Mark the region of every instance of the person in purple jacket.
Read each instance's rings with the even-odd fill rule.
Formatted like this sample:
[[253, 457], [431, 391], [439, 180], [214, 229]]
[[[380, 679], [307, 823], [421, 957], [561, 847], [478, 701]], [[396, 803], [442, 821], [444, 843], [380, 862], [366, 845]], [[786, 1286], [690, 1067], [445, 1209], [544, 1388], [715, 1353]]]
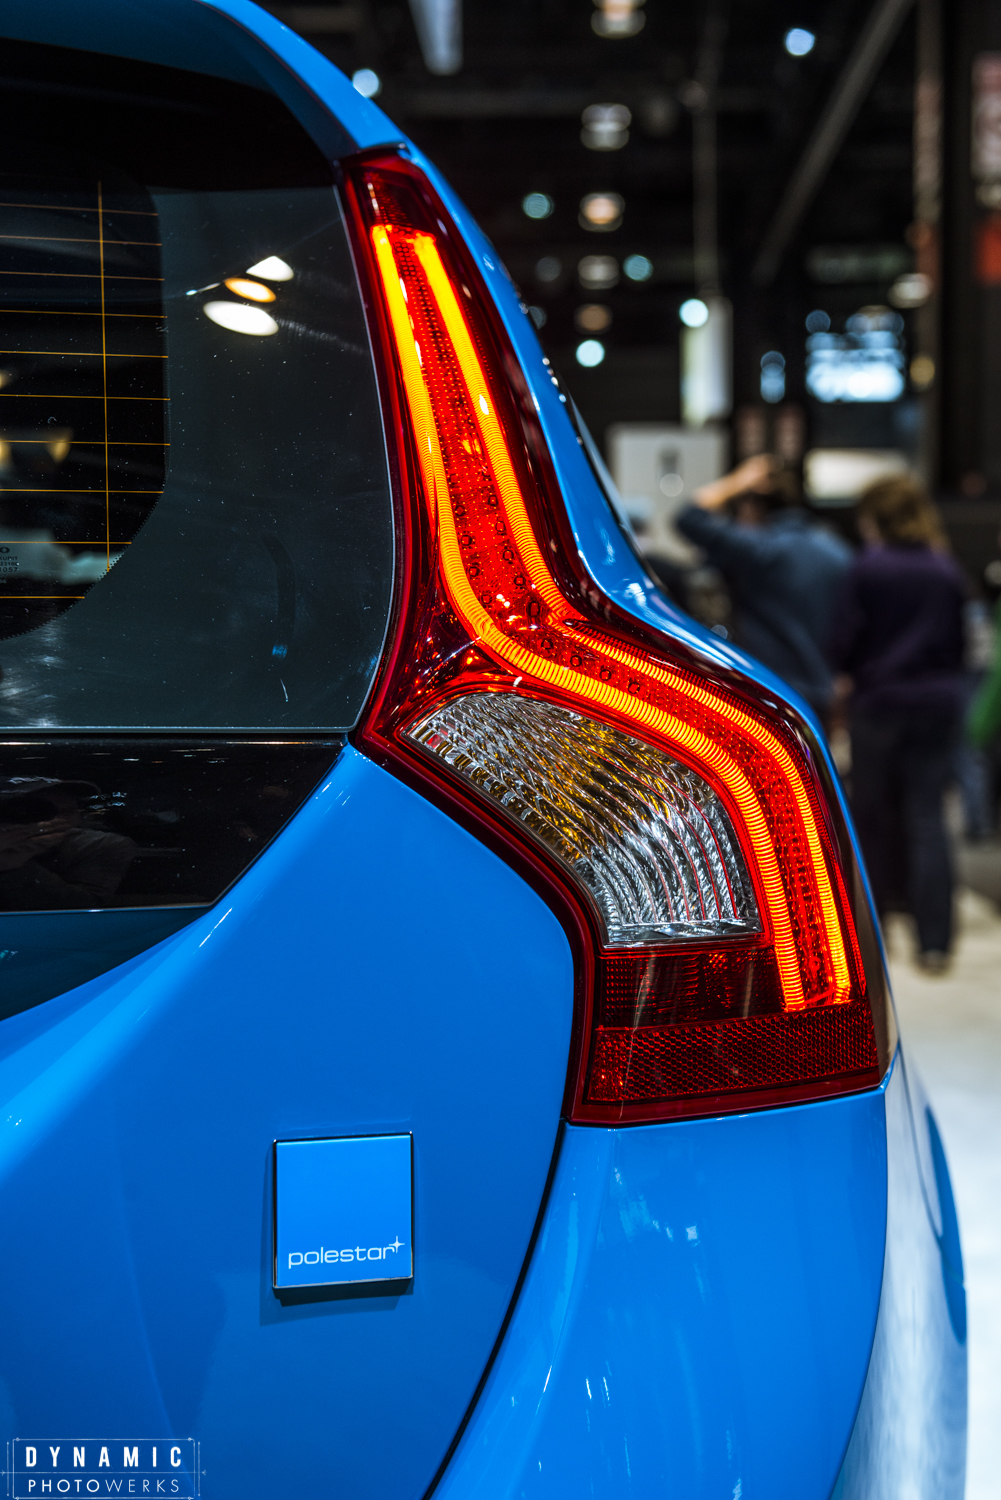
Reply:
[[834, 612], [831, 657], [848, 693], [852, 755], [852, 800], [858, 832], [880, 914], [903, 895], [916, 921], [921, 966], [933, 973], [946, 968], [952, 937], [953, 869], [943, 815], [943, 795], [950, 779], [953, 752], [963, 713], [963, 607], [966, 590], [964, 575], [950, 555], [934, 504], [918, 481], [904, 476], [884, 480], [867, 489], [859, 506], [859, 529], [865, 544], [845, 575]]

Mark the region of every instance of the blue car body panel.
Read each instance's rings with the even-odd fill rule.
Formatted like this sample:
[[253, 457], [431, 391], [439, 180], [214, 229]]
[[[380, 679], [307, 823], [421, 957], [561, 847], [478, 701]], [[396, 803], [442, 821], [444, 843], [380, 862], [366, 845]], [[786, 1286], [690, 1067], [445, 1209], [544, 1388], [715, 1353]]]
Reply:
[[[572, 960], [564, 932], [547, 907], [510, 868], [427, 802], [349, 748], [318, 792], [219, 907], [141, 959], [0, 1025], [0, 1169], [5, 1300], [1, 1406], [7, 1436], [196, 1436], [224, 1494], [307, 1493], [337, 1478], [341, 1495], [420, 1496], [443, 1458], [491, 1353], [527, 1253], [558, 1134], [572, 1011]], [[282, 1306], [272, 1293], [271, 1146], [286, 1138], [413, 1132], [416, 1268], [412, 1294]]]
[[[574, 996], [571, 951], [556, 917], [516, 873], [438, 810], [348, 748], [320, 789], [219, 906], [155, 948], [68, 994], [0, 1023], [0, 1161], [6, 1301], [0, 1404], [7, 1434], [162, 1433], [199, 1438], [208, 1493], [254, 1497], [336, 1485], [345, 1497], [418, 1500], [459, 1438], [435, 1493], [452, 1500], [574, 1494], [819, 1500], [961, 1495], [965, 1424], [965, 1306], [951, 1189], [935, 1126], [900, 1055], [882, 1089], [846, 1099], [727, 1118], [610, 1130], [559, 1125]], [[270, 1160], [273, 1139], [413, 1131], [416, 1273], [411, 1294], [280, 1303], [271, 1289]], [[352, 150], [403, 141], [392, 122], [299, 37], [247, 0], [114, 0], [82, 7], [70, 0], [6, 0], [0, 33], [132, 56], [274, 86], [308, 127]], [[652, 588], [613, 520], [512, 283], [469, 214], [432, 166], [407, 146], [434, 181], [481, 265], [534, 394], [585, 570], [624, 610], [812, 716], [766, 669], [689, 620]], [[233, 48], [211, 52], [228, 21]], [[336, 130], [316, 126], [317, 108], [336, 117]]]
[[634, 1129], [566, 1129], [546, 1218], [504, 1346], [438, 1495], [443, 1500], [496, 1500], [510, 1496], [764, 1496], [777, 1500], [827, 1497], [838, 1474], [865, 1380], [880, 1297], [886, 1215], [886, 1137], [883, 1091], [787, 1110]]
[[[937, 1127], [926, 1105], [915, 1111], [921, 1093], [913, 1070], [901, 1054], [885, 1099], [888, 1170], [886, 1254], [879, 1312], [867, 1378], [854, 1429], [832, 1500], [933, 1500], [942, 1495], [962, 1497], [965, 1491], [967, 1398], [966, 1309], [955, 1207]], [[921, 1157], [927, 1154], [933, 1161], [931, 1184], [922, 1172]]]

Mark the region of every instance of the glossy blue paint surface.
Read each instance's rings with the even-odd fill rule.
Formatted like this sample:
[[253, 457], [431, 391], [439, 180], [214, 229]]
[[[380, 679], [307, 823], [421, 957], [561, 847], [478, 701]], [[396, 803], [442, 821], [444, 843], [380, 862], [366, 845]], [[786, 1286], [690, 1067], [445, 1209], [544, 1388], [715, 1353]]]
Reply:
[[[0, 1265], [0, 1424], [6, 1437], [94, 1434], [198, 1437], [212, 1494], [264, 1499], [278, 1494], [413, 1497], [423, 1494], [460, 1423], [495, 1342], [528, 1247], [556, 1141], [569, 1044], [573, 967], [566, 937], [548, 908], [506, 865], [416, 794], [349, 749], [324, 784], [220, 906], [142, 959], [0, 1025]], [[417, 1271], [410, 1294], [283, 1306], [272, 1293], [272, 1141], [285, 1138], [413, 1132]]]
[[[888, 1185], [887, 1246], [880, 1308], [868, 1375], [855, 1427], [832, 1500], [962, 1500], [965, 1486], [967, 1391], [966, 1307], [954, 1203], [937, 1128], [905, 1057], [900, 1057], [887, 1095]], [[930, 1177], [921, 1169], [921, 1156], [931, 1165]]]
[[535, 1496], [661, 1497], [826, 1500], [837, 1477], [866, 1377], [882, 1280], [887, 1173], [884, 1093], [880, 1090], [840, 1100], [728, 1118], [616, 1130], [567, 1127], [541, 1236], [500, 1354], [435, 1500], [494, 1500]]

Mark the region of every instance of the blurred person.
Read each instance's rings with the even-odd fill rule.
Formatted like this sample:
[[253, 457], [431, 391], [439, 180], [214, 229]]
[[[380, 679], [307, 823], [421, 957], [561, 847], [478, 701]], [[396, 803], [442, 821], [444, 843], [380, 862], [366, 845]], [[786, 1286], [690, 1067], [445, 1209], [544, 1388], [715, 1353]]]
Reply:
[[739, 644], [797, 690], [826, 722], [832, 705], [833, 677], [825, 654], [834, 597], [852, 558], [850, 546], [811, 518], [800, 503], [793, 474], [782, 470], [772, 456], [759, 455], [745, 461], [729, 474], [699, 489], [674, 519], [679, 532], [703, 550], [709, 562], [723, 573], [731, 592], [736, 615], [736, 637]]
[[873, 484], [862, 496], [857, 520], [864, 545], [847, 572], [836, 606], [831, 642], [832, 661], [843, 675], [842, 685], [849, 702], [852, 761], [852, 800], [858, 833], [881, 916], [902, 893], [917, 925], [920, 965], [932, 973], [945, 969], [952, 940], [952, 862], [943, 814], [943, 795], [951, 778], [964, 704], [963, 670], [965, 577], [949, 553], [937, 511], [924, 488], [914, 478], [898, 476]]
[[[983, 754], [995, 749], [1001, 736], [1001, 597], [995, 608], [995, 630], [994, 647], [988, 667], [970, 706], [966, 722], [967, 737], [974, 750]], [[1001, 532], [997, 543], [1001, 550]]]
[[[968, 598], [964, 615], [965, 644], [964, 696], [966, 707], [966, 733], [959, 737], [955, 765], [963, 810], [964, 836], [971, 841], [980, 841], [991, 837], [996, 823], [993, 756], [989, 753], [997, 734], [997, 729], [982, 743], [976, 731], [976, 706], [990, 677], [996, 651], [997, 631], [987, 602], [981, 598]], [[996, 691], [1001, 693], [1001, 682]]]
[[87, 826], [85, 811], [80, 806], [80, 795], [99, 791], [93, 783], [41, 777], [15, 778], [0, 779], [0, 910], [76, 909], [103, 905], [114, 896], [134, 857], [137, 847], [131, 838]]

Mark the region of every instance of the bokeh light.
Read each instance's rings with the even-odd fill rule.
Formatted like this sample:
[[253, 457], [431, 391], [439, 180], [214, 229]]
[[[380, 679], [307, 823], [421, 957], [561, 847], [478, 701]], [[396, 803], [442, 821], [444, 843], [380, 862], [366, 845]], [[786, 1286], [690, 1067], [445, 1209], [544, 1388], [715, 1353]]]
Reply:
[[364, 98], [375, 98], [381, 90], [382, 85], [380, 77], [373, 69], [365, 67], [354, 71], [351, 81], [354, 87]]
[[578, 363], [586, 368], [594, 368], [604, 361], [606, 351], [604, 345], [597, 339], [586, 339], [578, 345], [575, 352]]
[[542, 220], [549, 217], [553, 213], [555, 205], [553, 199], [547, 194], [540, 192], [531, 192], [522, 199], [522, 210], [527, 217], [534, 220]]
[[811, 53], [815, 44], [816, 38], [813, 33], [803, 28], [795, 27], [785, 33], [784, 42], [785, 50], [794, 57], [801, 57]]
[[623, 264], [623, 270], [628, 279], [637, 282], [643, 282], [649, 280], [653, 273], [653, 262], [647, 257], [640, 254], [632, 254], [626, 258]]
[[691, 298], [682, 303], [679, 309], [679, 316], [684, 324], [690, 328], [697, 328], [702, 326], [707, 322], [709, 315], [709, 310], [705, 302], [696, 298]]

